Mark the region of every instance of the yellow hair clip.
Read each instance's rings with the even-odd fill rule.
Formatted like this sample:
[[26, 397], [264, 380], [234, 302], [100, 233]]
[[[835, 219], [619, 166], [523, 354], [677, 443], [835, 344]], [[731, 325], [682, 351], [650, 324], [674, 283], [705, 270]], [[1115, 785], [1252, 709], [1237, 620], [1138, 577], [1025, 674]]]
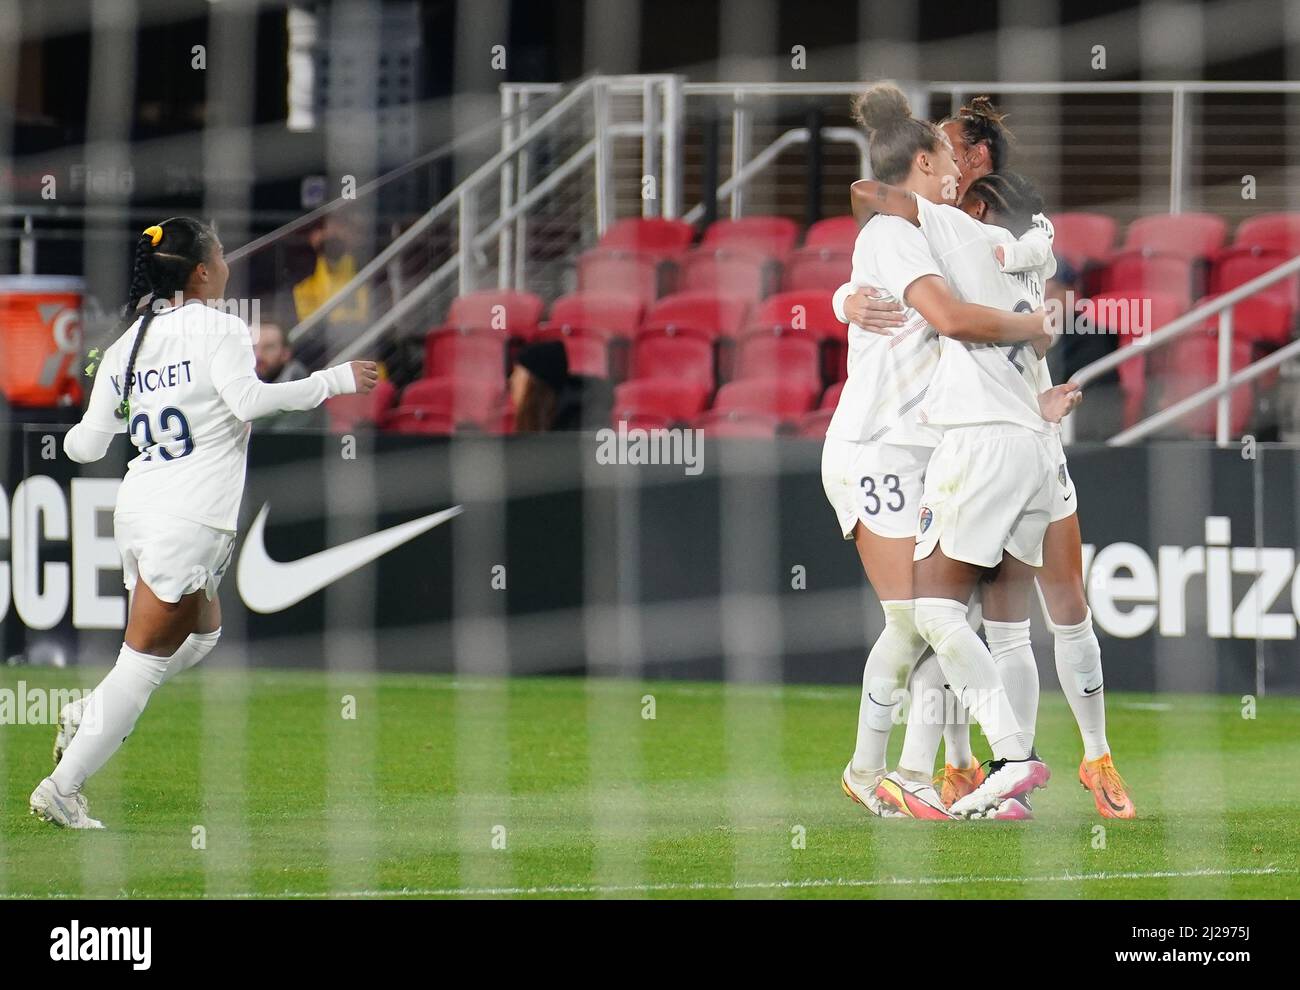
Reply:
[[157, 246], [163, 237], [163, 231], [161, 226], [154, 225], [147, 228], [143, 231], [143, 235], [150, 238], [152, 246]]

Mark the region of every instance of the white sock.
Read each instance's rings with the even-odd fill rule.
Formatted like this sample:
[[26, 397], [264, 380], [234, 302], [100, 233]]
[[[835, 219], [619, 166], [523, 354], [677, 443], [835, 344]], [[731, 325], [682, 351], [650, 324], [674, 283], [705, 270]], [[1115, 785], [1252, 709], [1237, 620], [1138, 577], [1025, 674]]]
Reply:
[[1061, 688], [1066, 697], [1081, 732], [1086, 759], [1093, 760], [1110, 752], [1105, 729], [1106, 720], [1100, 646], [1094, 631], [1090, 609], [1082, 622], [1071, 626], [1058, 626], [1047, 619], [1055, 638], [1055, 662]]
[[114, 667], [92, 693], [83, 712], [81, 725], [51, 777], [61, 793], [70, 795], [78, 792], [86, 780], [107, 762], [131, 732], [153, 691], [163, 682], [169, 658], [153, 656], [137, 652], [124, 643]]
[[885, 626], [872, 648], [865, 663], [855, 750], [852, 761], [852, 770], [860, 775], [885, 768], [887, 746], [901, 692], [927, 646], [914, 624], [914, 604], [910, 601], [883, 601]]
[[933, 774], [940, 740], [943, 735], [948, 712], [960, 707], [954, 696], [946, 689], [942, 669], [932, 653], [920, 662], [910, 681], [911, 702], [902, 752], [898, 764], [899, 769], [908, 779], [929, 780]]
[[1029, 619], [1018, 622], [998, 622], [985, 619], [984, 626], [987, 644], [1018, 721], [1031, 746], [1035, 732], [1040, 690], [1038, 671], [1032, 649]]
[[1029, 753], [1028, 739], [1024, 736], [988, 649], [967, 622], [967, 604], [955, 600], [919, 597], [916, 601], [915, 615], [917, 628], [935, 652], [947, 683], [982, 729], [996, 759], [1025, 759]]
[[176, 676], [198, 663], [217, 645], [222, 630], [219, 626], [215, 631], [207, 633], [192, 633], [168, 661], [162, 683], [167, 683]]

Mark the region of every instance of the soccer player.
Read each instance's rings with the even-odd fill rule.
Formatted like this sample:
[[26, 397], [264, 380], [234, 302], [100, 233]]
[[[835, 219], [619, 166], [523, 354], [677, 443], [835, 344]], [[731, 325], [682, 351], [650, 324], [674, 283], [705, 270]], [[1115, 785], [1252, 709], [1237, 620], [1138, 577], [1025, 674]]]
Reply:
[[181, 216], [147, 228], [137, 240], [129, 298], [119, 336], [100, 359], [86, 413], [65, 437], [64, 449], [71, 460], [86, 464], [104, 456], [115, 434], [127, 432], [137, 451], [118, 490], [113, 526], [130, 601], [127, 626], [116, 664], [79, 709], [69, 705], [61, 715], [52, 774], [39, 783], [29, 798], [32, 813], [56, 825], [80, 829], [104, 827], [90, 816], [82, 785], [110, 759], [131, 732], [155, 689], [211, 652], [222, 631], [218, 584], [231, 559], [244, 480], [250, 421], [273, 412], [311, 409], [333, 395], [372, 391], [378, 378], [375, 363], [360, 361], [328, 368], [299, 381], [269, 384], [257, 379], [251, 331], [241, 319], [209, 303], [221, 300], [229, 273], [221, 245], [211, 227]]
[[[1056, 464], [1052, 441], [1055, 428], [1045, 420], [1038, 396], [1046, 391], [1043, 356], [1024, 347], [945, 342], [922, 412], [945, 431], [928, 468], [917, 536], [915, 581], [917, 627], [934, 650], [948, 684], [985, 729], [995, 756], [986, 779], [951, 806], [957, 816], [1025, 817], [1029, 810], [1013, 800], [1046, 782], [1048, 769], [1034, 754], [1032, 741], [1037, 702], [1036, 675], [1028, 644], [1004, 657], [1021, 661], [1002, 679], [990, 653], [966, 622], [967, 602], [987, 569], [1000, 568], [994, 589], [1015, 589], [1002, 596], [1001, 606], [1027, 595], [1034, 569], [1042, 564], [1042, 540], [1049, 521]], [[1000, 272], [993, 245], [1014, 245], [1014, 235], [999, 226], [981, 224], [960, 210], [916, 199], [905, 191], [897, 194], [915, 203], [915, 220], [940, 264], [944, 277], [959, 296], [1016, 310], [1033, 310], [1041, 301], [1041, 279], [1017, 280]], [[908, 791], [921, 781], [898, 771], [883, 780], [878, 794], [906, 811]], [[1018, 190], [1005, 179], [998, 190], [1009, 196]], [[880, 188], [876, 199], [884, 203], [891, 191]], [[918, 287], [908, 287], [905, 299], [911, 304]]]
[[[1017, 342], [1044, 338], [1042, 316], [962, 302], [947, 290], [925, 239], [913, 225], [894, 217], [879, 216], [861, 230], [854, 250], [854, 283], [880, 286], [900, 301], [906, 289], [921, 282], [927, 315], [907, 307], [896, 331], [889, 338], [850, 327], [848, 376], [827, 433], [822, 462], [823, 485], [845, 539], [853, 539], [868, 579], [882, 602], [886, 626], [870, 651], [863, 673], [863, 692], [854, 754], [841, 779], [844, 792], [876, 814], [889, 813], [875, 792], [887, 769], [885, 751], [899, 692], [927, 647], [913, 620], [912, 576], [916, 515], [930, 453], [940, 436], [919, 415], [939, 359], [939, 332], [974, 341]], [[913, 118], [903, 94], [894, 85], [878, 84], [857, 103], [857, 116], [871, 134], [872, 173], [935, 202], [955, 190], [958, 173], [945, 137], [933, 124]], [[923, 816], [948, 818], [936, 792], [918, 797]]]
[[[1106, 735], [1101, 653], [1083, 588], [1081, 539], [1075, 493], [1057, 433], [1057, 483], [1049, 528], [1044, 543], [1044, 566], [1038, 574], [1036, 587], [1053, 639], [1058, 679], [1080, 730], [1084, 749], [1078, 775], [1102, 817], [1133, 818], [1136, 812], [1126, 784], [1115, 767]], [[988, 97], [977, 97], [939, 125], [951, 143], [961, 171], [961, 207], [978, 219], [987, 221], [1008, 191], [992, 178], [1005, 169], [1015, 138]], [[1039, 202], [1030, 227], [1015, 243], [995, 247], [1001, 270], [1045, 281], [1054, 274], [1056, 265], [1051, 250], [1054, 231]], [[958, 718], [941, 729], [947, 754], [940, 779], [945, 806], [962, 797], [982, 781], [983, 773], [970, 748], [969, 722]], [[1028, 614], [990, 626], [986, 612], [985, 635], [996, 654], [1029, 656]], [[876, 185], [863, 179], [852, 187], [853, 214], [863, 221], [876, 209], [888, 210]], [[868, 328], [888, 314], [885, 302], [862, 295], [848, 303], [840, 302], [852, 289], [844, 286], [836, 296], [837, 312], [848, 308], [867, 316]], [[937, 726], [917, 725], [908, 729], [909, 740], [916, 739], [915, 755], [937, 750]], [[919, 693], [934, 686], [940, 676], [932, 664], [917, 670]]]

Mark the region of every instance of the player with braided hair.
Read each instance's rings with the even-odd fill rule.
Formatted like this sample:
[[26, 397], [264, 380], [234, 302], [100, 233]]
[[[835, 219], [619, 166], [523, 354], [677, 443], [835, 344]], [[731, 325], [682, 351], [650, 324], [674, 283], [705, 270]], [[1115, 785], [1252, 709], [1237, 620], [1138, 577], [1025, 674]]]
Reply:
[[116, 665], [83, 703], [66, 706], [60, 714], [53, 773], [39, 783], [30, 798], [31, 813], [56, 825], [73, 828], [103, 828], [90, 814], [81, 787], [109, 760], [132, 731], [154, 689], [199, 661], [216, 645], [222, 626], [217, 588], [232, 555], [245, 474], [250, 421], [273, 412], [308, 410], [334, 395], [371, 391], [377, 380], [376, 364], [362, 360], [329, 368], [297, 382], [267, 384], [256, 378], [251, 328], [221, 303], [229, 272], [215, 231], [194, 219], [178, 217], [147, 228], [136, 242], [128, 301], [114, 341], [98, 361], [91, 396], [82, 420], [67, 433], [63, 448], [70, 459], [83, 464], [104, 457], [114, 435], [126, 432], [137, 451], [119, 488], [114, 515], [114, 531], [129, 597], [128, 622]]

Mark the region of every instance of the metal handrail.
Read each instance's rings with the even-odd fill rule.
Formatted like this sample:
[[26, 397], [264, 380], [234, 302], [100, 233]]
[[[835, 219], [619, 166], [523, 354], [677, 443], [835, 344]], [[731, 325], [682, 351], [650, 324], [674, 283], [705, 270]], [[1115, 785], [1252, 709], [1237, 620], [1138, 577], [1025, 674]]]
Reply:
[[1288, 276], [1300, 272], [1300, 255], [1262, 275], [1196, 307], [1157, 330], [1140, 338], [1133, 346], [1122, 348], [1095, 361], [1074, 373], [1069, 380], [1081, 386], [1086, 385], [1128, 360], [1141, 356], [1147, 351], [1196, 327], [1206, 319]]
[[574, 103], [583, 97], [594, 84], [594, 79], [590, 77], [575, 85], [572, 90], [521, 131], [509, 142], [389, 244], [318, 308], [288, 333], [289, 342], [295, 342], [325, 320], [330, 314], [369, 282], [370, 278], [382, 269], [444, 214], [465, 201], [464, 197], [505, 162], [533, 140]]
[[[753, 177], [767, 168], [779, 155], [792, 146], [806, 143], [812, 138], [809, 128], [801, 127], [787, 130], [774, 139], [763, 151], [753, 157], [738, 171], [720, 184], [716, 191], [716, 198], [720, 200], [734, 195], [737, 190], [744, 187]], [[839, 127], [820, 128], [820, 137], [827, 141], [856, 144], [863, 161], [867, 160], [869, 153], [869, 145], [865, 136], [855, 128]], [[696, 223], [705, 216], [706, 206], [702, 201], [685, 213], [682, 219], [690, 223]]]
[[229, 262], [239, 261], [341, 209], [347, 207], [431, 162], [455, 153], [458, 149], [500, 129], [501, 121], [497, 118], [454, 138], [450, 141], [359, 186], [351, 197], [338, 197], [227, 253], [225, 258]]
[[[1232, 382], [1240, 377], [1238, 384], [1252, 380], [1259, 373], [1246, 376], [1244, 372], [1270, 361], [1265, 371], [1281, 361], [1272, 361], [1278, 354], [1291, 353], [1292, 344], [1234, 375], [1229, 374], [1233, 325], [1231, 309], [1239, 302], [1286, 278], [1300, 274], [1300, 254], [1250, 281], [1198, 306], [1159, 329], [1137, 340], [1133, 345], [1120, 348], [1077, 371], [1068, 380], [1083, 387], [1129, 360], [1145, 356], [1152, 349], [1199, 328], [1208, 317], [1224, 312], [1219, 327], [1219, 382], [1118, 434], [1108, 442], [1114, 443], [1122, 437], [1126, 442], [1144, 437], [1181, 417], [1184, 413], [1216, 398], [1220, 398], [1216, 427], [1216, 442], [1222, 447], [1228, 440], [1229, 392], [1236, 387]], [[1065, 442], [1070, 442], [1072, 430], [1066, 429]]]
[[1221, 381], [1207, 387], [1111, 438], [1107, 443], [1112, 446], [1126, 446], [1156, 432], [1190, 412], [1216, 399], [1220, 399], [1238, 387], [1259, 377], [1295, 356], [1300, 356], [1300, 340], [1295, 340], [1276, 351]]
[[[465, 251], [461, 250], [424, 278], [361, 334], [347, 345], [334, 359], [335, 363], [356, 359], [366, 352], [372, 343], [380, 338], [462, 268]], [[568, 159], [550, 172], [547, 177], [483, 230], [469, 239], [468, 251], [472, 252], [481, 251], [509, 225], [541, 199], [547, 196], [572, 172], [596, 155], [596, 139], [591, 139]]]

